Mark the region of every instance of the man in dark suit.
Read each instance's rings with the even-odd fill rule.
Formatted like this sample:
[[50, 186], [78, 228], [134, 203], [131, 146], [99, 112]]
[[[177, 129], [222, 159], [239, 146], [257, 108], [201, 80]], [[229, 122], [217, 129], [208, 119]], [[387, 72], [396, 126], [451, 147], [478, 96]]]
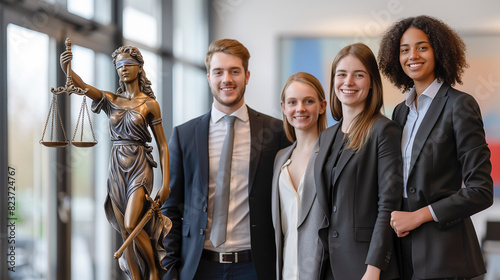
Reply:
[[[212, 43], [206, 56], [207, 77], [214, 99], [211, 111], [201, 116], [174, 128], [169, 144], [170, 156], [170, 184], [171, 194], [162, 208], [162, 213], [172, 220], [173, 226], [164, 243], [168, 254], [162, 262], [169, 271], [164, 279], [233, 279], [233, 275], [243, 279], [274, 279], [275, 271], [275, 255], [274, 232], [271, 217], [271, 184], [274, 158], [278, 150], [288, 145], [281, 121], [257, 112], [245, 105], [244, 98], [245, 88], [249, 79], [248, 62], [250, 55], [247, 49], [238, 41], [230, 39], [222, 39]], [[212, 228], [213, 220], [215, 191], [218, 179], [217, 173], [226, 134], [226, 119], [228, 115], [235, 116], [234, 129], [234, 143], [232, 155], [229, 202], [227, 218], [226, 237], [222, 244], [217, 244], [210, 239], [212, 233], [221, 227]]]

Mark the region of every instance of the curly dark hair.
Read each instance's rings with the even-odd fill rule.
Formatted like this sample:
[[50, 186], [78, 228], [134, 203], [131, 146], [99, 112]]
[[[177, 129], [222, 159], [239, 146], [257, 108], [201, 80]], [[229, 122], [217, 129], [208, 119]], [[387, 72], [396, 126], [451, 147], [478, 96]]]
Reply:
[[465, 53], [466, 47], [459, 35], [446, 24], [438, 19], [423, 15], [416, 17], [411, 17], [403, 19], [393, 24], [383, 36], [381, 40], [378, 56], [378, 62], [380, 70], [397, 88], [406, 92], [410, 90], [414, 84], [413, 80], [405, 74], [400, 64], [399, 57], [401, 36], [411, 27], [422, 30], [428, 37], [435, 56], [435, 67], [434, 72], [438, 80], [453, 85], [456, 83], [462, 84], [461, 77], [464, 71], [464, 68], [468, 67]]

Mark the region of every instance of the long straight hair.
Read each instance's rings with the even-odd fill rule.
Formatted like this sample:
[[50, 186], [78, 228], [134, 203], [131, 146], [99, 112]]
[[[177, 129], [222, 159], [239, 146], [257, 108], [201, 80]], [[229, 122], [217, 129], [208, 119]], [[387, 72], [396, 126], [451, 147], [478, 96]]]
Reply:
[[343, 116], [342, 105], [335, 93], [335, 75], [337, 66], [342, 59], [350, 55], [360, 60], [367, 70], [370, 76], [371, 86], [370, 90], [366, 98], [363, 111], [354, 118], [347, 136], [347, 144], [346, 149], [351, 149], [356, 152], [360, 150], [369, 138], [370, 132], [374, 122], [381, 114], [381, 109], [383, 105], [383, 91], [381, 78], [375, 56], [368, 46], [362, 43], [356, 43], [347, 46], [339, 51], [332, 64], [330, 90], [330, 106], [332, 115], [335, 120], [340, 121]]

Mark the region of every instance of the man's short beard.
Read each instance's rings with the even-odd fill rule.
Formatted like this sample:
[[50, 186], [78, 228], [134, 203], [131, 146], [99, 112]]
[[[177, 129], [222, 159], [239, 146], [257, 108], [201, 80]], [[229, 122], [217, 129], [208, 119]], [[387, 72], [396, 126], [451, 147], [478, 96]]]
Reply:
[[[238, 95], [238, 98], [234, 101], [230, 103], [228, 103], [222, 100], [221, 99], [218, 94], [214, 93], [213, 89], [212, 91], [212, 94], [216, 101], [222, 105], [228, 107], [232, 107], [239, 103], [243, 98], [244, 96], [244, 90], [243, 93], [240, 95]], [[246, 88], [242, 89], [245, 90], [245, 89]]]

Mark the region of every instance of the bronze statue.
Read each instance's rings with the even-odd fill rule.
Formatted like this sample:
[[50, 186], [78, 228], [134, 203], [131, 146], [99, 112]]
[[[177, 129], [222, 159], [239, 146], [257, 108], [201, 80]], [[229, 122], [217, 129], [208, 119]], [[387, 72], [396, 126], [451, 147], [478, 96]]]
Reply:
[[[144, 61], [139, 49], [131, 46], [122, 46], [113, 52], [112, 56], [120, 81], [116, 93], [101, 90], [87, 84], [68, 66], [72, 58], [72, 50], [68, 49], [60, 55], [61, 66], [66, 75], [72, 77], [72, 82], [76, 87], [88, 90], [84, 93], [76, 91], [77, 95], [85, 95], [92, 99], [92, 111], [96, 113], [105, 112], [109, 118], [110, 135], [113, 142], [109, 166], [108, 193], [105, 205], [106, 216], [111, 225], [122, 234], [125, 243], [115, 255], [119, 260], [120, 267], [132, 279], [162, 279], [166, 271], [161, 264], [166, 253], [162, 241], [172, 226], [170, 220], [161, 214], [160, 208], [169, 196], [169, 154], [162, 124], [160, 108], [143, 68]], [[152, 140], [148, 126], [153, 133], [158, 147], [160, 164], [163, 183], [154, 200], [149, 197], [153, 188], [153, 167], [157, 166], [151, 154], [153, 148], [146, 144]]]

